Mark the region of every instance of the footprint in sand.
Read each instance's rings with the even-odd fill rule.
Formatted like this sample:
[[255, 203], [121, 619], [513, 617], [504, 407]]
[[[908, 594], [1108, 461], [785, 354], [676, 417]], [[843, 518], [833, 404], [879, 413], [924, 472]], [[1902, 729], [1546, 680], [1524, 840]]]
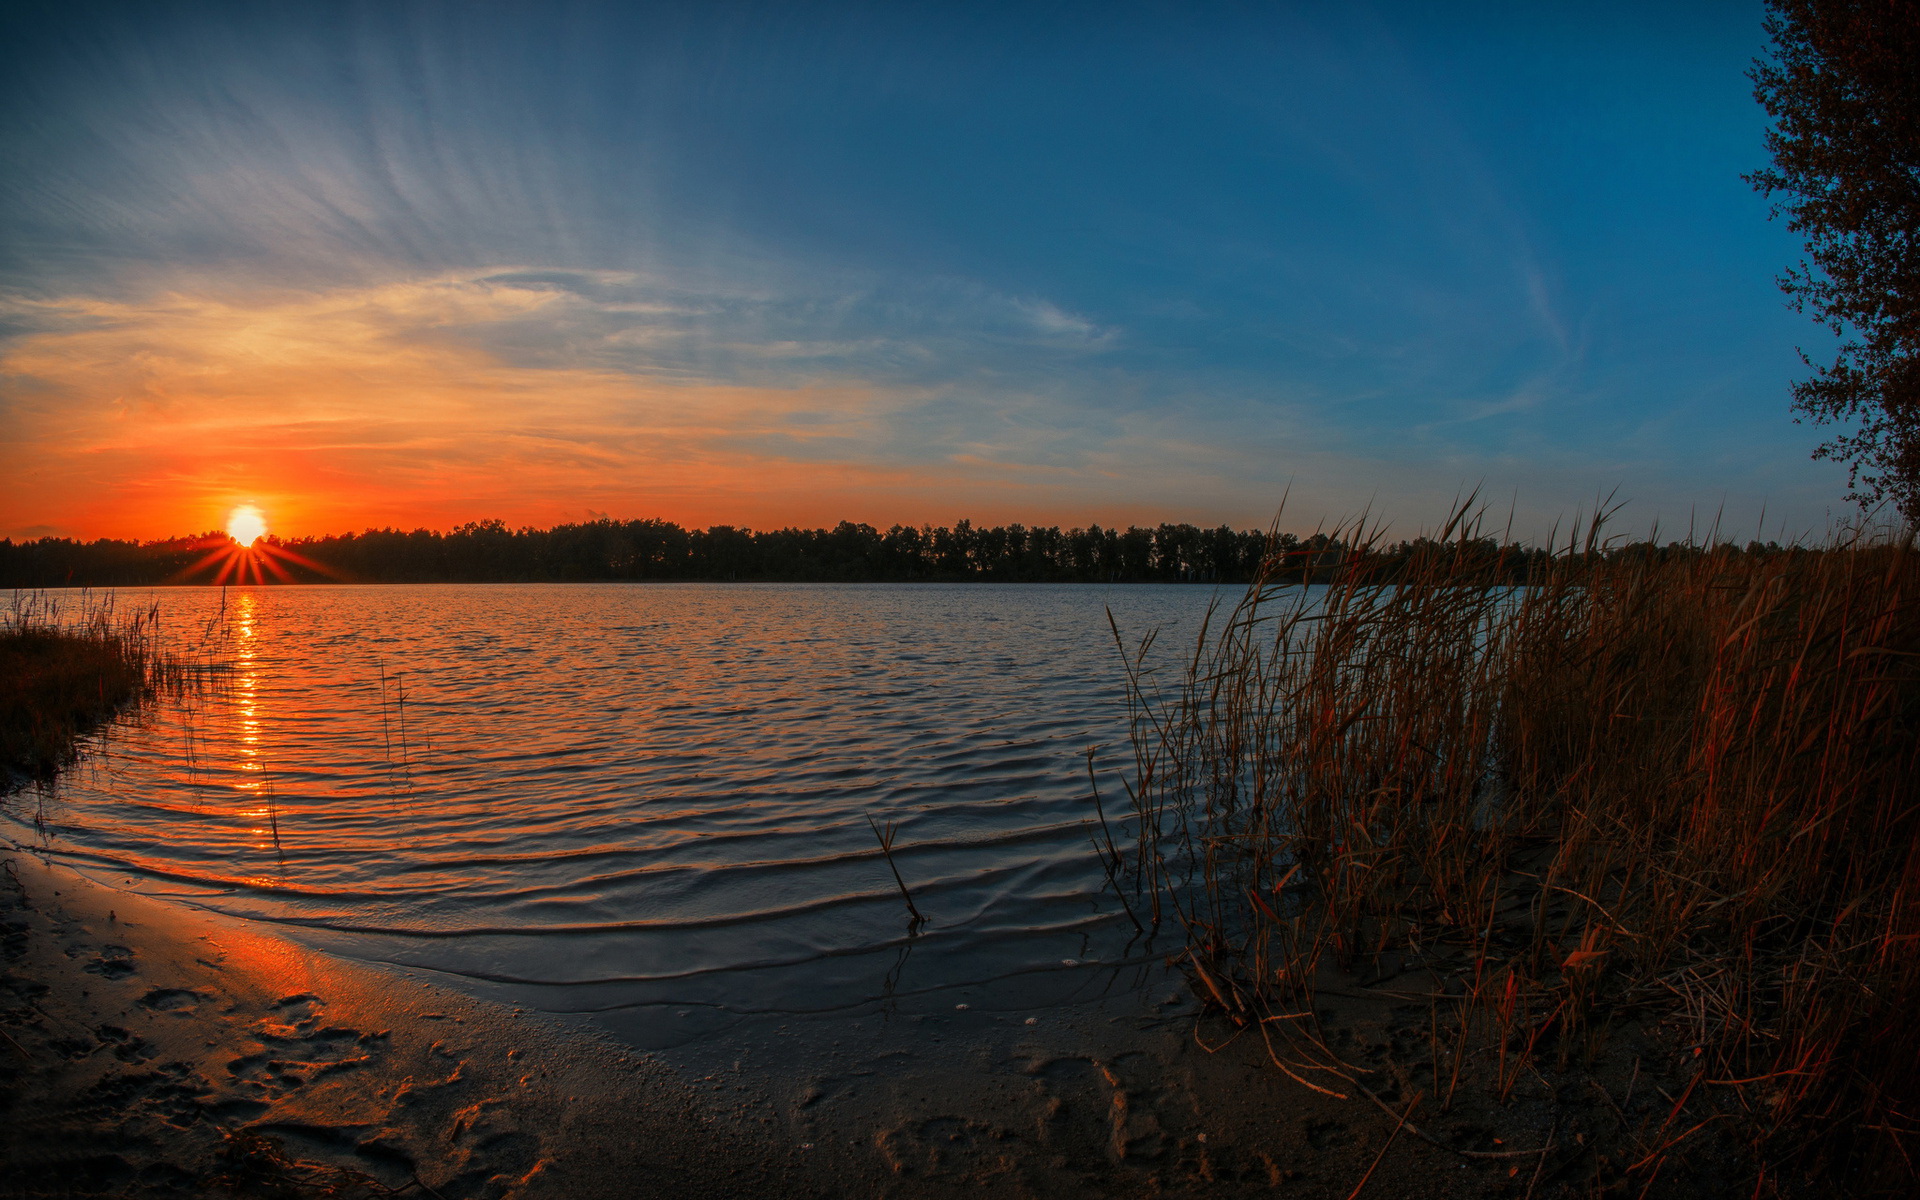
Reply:
[[152, 1058], [158, 1053], [146, 1041], [124, 1028], [104, 1023], [95, 1030], [101, 1044], [111, 1049], [115, 1056], [124, 1062], [142, 1062]]
[[187, 989], [157, 988], [149, 991], [139, 999], [138, 1004], [149, 1010], [183, 1017], [192, 1015], [204, 997], [198, 993]]
[[145, 1112], [177, 1127], [187, 1127], [202, 1119], [209, 1111], [206, 1101], [211, 1088], [189, 1063], [173, 1061], [142, 1069], [114, 1073], [102, 1078], [87, 1093], [88, 1099], [105, 1105], [123, 1118], [132, 1112]]
[[238, 1082], [255, 1090], [256, 1094], [270, 1098], [305, 1085], [320, 1076], [353, 1069], [367, 1062], [388, 1038], [387, 1032], [369, 1033], [346, 1027], [319, 1024], [326, 1001], [309, 993], [285, 998], [274, 1004], [272, 1013], [251, 1024], [247, 1032], [262, 1046], [259, 1052], [238, 1057], [228, 1063], [228, 1071]]
[[895, 1175], [982, 1183], [1018, 1170], [1021, 1160], [1019, 1135], [1010, 1129], [987, 1122], [955, 1116], [941, 1116], [906, 1123], [882, 1133], [875, 1141], [876, 1148]]
[[86, 965], [85, 970], [111, 980], [119, 980], [133, 974], [137, 969], [133, 962], [134, 952], [126, 946], [110, 945], [102, 948], [100, 956]]
[[406, 1103], [415, 1086], [410, 1078], [389, 1098], [348, 1075], [387, 1053], [391, 1031], [368, 1032], [325, 1023], [327, 1002], [321, 996], [305, 993], [287, 996], [268, 1006], [245, 1031], [260, 1047], [227, 1063], [232, 1089], [215, 1110], [230, 1119], [245, 1122], [246, 1131], [270, 1138], [296, 1159], [316, 1161], [379, 1181], [382, 1187], [402, 1188], [413, 1182], [416, 1165], [433, 1164], [437, 1172], [445, 1172], [445, 1162], [461, 1159], [443, 1150], [417, 1157], [406, 1131], [386, 1128], [394, 1107]]
[[1190, 1106], [1166, 1088], [1139, 1081], [1159, 1079], [1165, 1073], [1143, 1055], [1127, 1054], [1108, 1062], [1078, 1057], [1055, 1058], [1030, 1066], [1026, 1072], [1035, 1078], [1036, 1130], [1041, 1144], [1071, 1158], [1103, 1157], [1112, 1162], [1161, 1160], [1176, 1144], [1195, 1119]]

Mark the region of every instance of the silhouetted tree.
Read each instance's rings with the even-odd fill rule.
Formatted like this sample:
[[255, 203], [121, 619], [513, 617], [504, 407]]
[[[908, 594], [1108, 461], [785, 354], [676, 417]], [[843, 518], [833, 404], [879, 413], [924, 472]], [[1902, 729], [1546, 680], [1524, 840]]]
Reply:
[[1772, 55], [1754, 65], [1755, 94], [1775, 123], [1766, 140], [1774, 165], [1747, 177], [1805, 239], [1810, 263], [1789, 269], [1780, 282], [1797, 310], [1808, 312], [1845, 340], [1831, 366], [1815, 366], [1815, 376], [1793, 385], [1794, 407], [1820, 423], [1857, 422], [1855, 429], [1820, 446], [1815, 455], [1849, 463], [1852, 498], [1867, 504], [1890, 500], [1910, 522], [1920, 523], [1920, 4], [1913, 0], [1769, 0]]
[[[1363, 554], [1368, 568], [1382, 582], [1396, 578], [1416, 555], [1467, 555], [1521, 583], [1548, 552], [1484, 541], [1439, 543], [1424, 539], [1381, 548], [1353, 549], [1321, 533], [1304, 541], [1290, 535], [1176, 524], [1130, 528], [980, 527], [962, 519], [951, 528], [892, 526], [883, 535], [871, 525], [843, 522], [830, 529], [747, 530], [723, 525], [696, 531], [659, 519], [601, 520], [544, 528], [509, 529], [502, 521], [471, 522], [450, 531], [385, 529], [288, 539], [269, 536], [270, 582], [318, 581], [402, 583], [483, 582], [689, 581], [1184, 582], [1239, 584], [1260, 576], [1278, 584], [1322, 580], [1343, 555]], [[148, 542], [44, 538], [21, 542], [0, 538], [0, 587], [131, 586], [219, 581], [233, 545], [222, 532]]]

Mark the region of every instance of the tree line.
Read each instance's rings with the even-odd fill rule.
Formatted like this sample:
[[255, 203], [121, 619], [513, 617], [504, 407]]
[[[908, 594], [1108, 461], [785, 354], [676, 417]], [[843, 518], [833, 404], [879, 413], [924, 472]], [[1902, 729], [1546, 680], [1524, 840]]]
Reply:
[[[500, 520], [470, 522], [450, 531], [386, 529], [294, 539], [267, 538], [249, 552], [221, 533], [153, 541], [66, 539], [0, 540], [0, 586], [11, 588], [144, 586], [235, 581], [388, 583], [653, 581], [1246, 583], [1262, 570], [1281, 582], [1312, 582], [1329, 574], [1341, 557], [1360, 553], [1384, 583], [1419, 555], [1461, 555], [1479, 560], [1486, 577], [1521, 584], [1551, 557], [1548, 550], [1485, 537], [1352, 543], [1327, 533], [1308, 535], [1166, 523], [1149, 527], [976, 526], [964, 519], [949, 527], [840, 523], [832, 528], [755, 530], [724, 525], [692, 530], [664, 520], [602, 520], [545, 528], [510, 528]], [[1612, 546], [1606, 554], [1666, 556], [1704, 552], [1697, 545], [1633, 543]], [[1779, 549], [1755, 543], [1749, 553]]]

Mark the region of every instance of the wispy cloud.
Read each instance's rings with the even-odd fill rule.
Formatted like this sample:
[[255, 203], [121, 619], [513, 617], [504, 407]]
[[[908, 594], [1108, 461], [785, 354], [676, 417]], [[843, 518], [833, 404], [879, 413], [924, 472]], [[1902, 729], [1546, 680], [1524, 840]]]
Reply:
[[21, 323], [37, 330], [15, 340], [0, 360], [7, 387], [9, 512], [87, 513], [119, 530], [200, 528], [241, 493], [278, 502], [281, 521], [295, 524], [444, 518], [477, 507], [526, 515], [551, 510], [557, 497], [592, 492], [640, 495], [725, 487], [769, 465], [743, 445], [778, 443], [792, 462], [827, 456], [820, 446], [858, 447], [873, 440], [872, 421], [891, 401], [858, 385], [749, 386], [584, 363], [522, 364], [484, 348], [478, 331], [536, 320], [558, 304], [554, 292], [471, 279], [443, 279], [292, 298], [217, 299], [167, 296], [145, 305], [81, 300], [15, 305]]
[[734, 512], [813, 511], [815, 497], [868, 487], [902, 489], [933, 474], [959, 487], [984, 464], [977, 444], [924, 435], [926, 414], [947, 405], [954, 375], [977, 369], [1008, 341], [1060, 341], [1063, 353], [1087, 353], [1090, 326], [1053, 307], [976, 295], [970, 329], [948, 307], [935, 318], [902, 323], [899, 304], [859, 295], [838, 302], [838, 324], [857, 328], [869, 308], [885, 303], [892, 331], [844, 341], [778, 335], [818, 331], [819, 299], [689, 295], [628, 273], [503, 270], [303, 293], [163, 294], [143, 302], [91, 298], [15, 299], [3, 311], [14, 333], [0, 357], [9, 440], [1, 496], [9, 513], [63, 513], [66, 526], [141, 533], [207, 527], [242, 498], [269, 505], [284, 528], [466, 519], [481, 511], [537, 521], [589, 507], [735, 520]]

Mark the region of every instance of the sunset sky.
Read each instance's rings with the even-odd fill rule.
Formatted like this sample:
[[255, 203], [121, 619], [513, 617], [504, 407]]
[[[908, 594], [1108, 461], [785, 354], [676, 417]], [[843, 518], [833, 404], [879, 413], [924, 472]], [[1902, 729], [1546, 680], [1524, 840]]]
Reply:
[[1684, 526], [1695, 512], [1771, 533], [1817, 529], [1843, 510], [1844, 469], [1807, 458], [1822, 432], [1792, 423], [1786, 387], [1831, 340], [1783, 305], [1773, 278], [1800, 250], [1739, 175], [1763, 164], [1764, 118], [1742, 73], [1765, 45], [1758, 3], [1373, 5], [177, 3], [10, 5], [0, 43], [0, 534], [156, 537], [218, 527], [235, 504], [257, 504], [277, 533], [657, 516], [689, 524], [1201, 521], [1264, 525], [1290, 484], [1292, 526], [1373, 506], [1410, 530], [1479, 484], [1531, 534], [1616, 487], [1632, 522]]

